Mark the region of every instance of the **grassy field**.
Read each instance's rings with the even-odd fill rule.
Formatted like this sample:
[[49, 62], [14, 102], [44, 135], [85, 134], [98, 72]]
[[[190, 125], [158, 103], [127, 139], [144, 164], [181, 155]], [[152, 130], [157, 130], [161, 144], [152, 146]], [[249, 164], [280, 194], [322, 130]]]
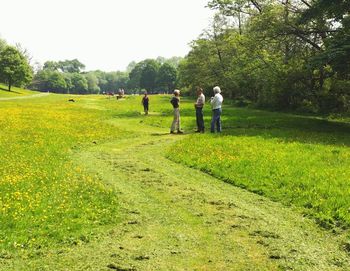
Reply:
[[67, 97], [52, 95], [48, 98], [24, 100], [20, 102], [12, 101], [2, 101], [0, 109], [0, 154], [2, 158], [0, 174], [0, 248], [6, 250], [45, 247], [57, 244], [83, 242], [94, 236], [94, 229], [101, 225], [113, 223], [118, 219], [116, 196], [103, 185], [96, 176], [86, 175], [79, 166], [73, 163], [69, 157], [72, 151], [100, 140], [105, 140], [119, 135], [118, 131], [103, 123], [103, 116], [97, 114], [93, 111], [83, 110], [73, 106], [67, 102]]
[[241, 108], [225, 107], [223, 115], [223, 134], [192, 135], [172, 148], [167, 156], [173, 160], [202, 170], [228, 182], [286, 204], [291, 204], [305, 208], [304, 212], [316, 218], [320, 224], [326, 227], [337, 225], [350, 227], [350, 219], [350, 126], [348, 122], [333, 121], [318, 118], [270, 112]]
[[[0, 174], [0, 270], [255, 270], [349, 270], [350, 262], [344, 249], [349, 250], [350, 243], [345, 230], [336, 234], [322, 230], [300, 215], [299, 209], [324, 226], [331, 227], [339, 224], [345, 228], [349, 226], [349, 124], [345, 121], [329, 121], [315, 117], [307, 117], [225, 106], [223, 116], [223, 134], [194, 134], [195, 124], [192, 99], [183, 99], [181, 105], [181, 120], [185, 135], [169, 135], [172, 113], [169, 96], [150, 96], [150, 115], [142, 115], [141, 96], [130, 96], [119, 101], [102, 96], [52, 95], [29, 99], [0, 101], [0, 155], [2, 159]], [[209, 127], [210, 111], [207, 105], [205, 111], [205, 123]], [[226, 183], [245, 188], [240, 189]]]
[[11, 91], [8, 91], [8, 86], [5, 85], [0, 83], [0, 98], [14, 97], [17, 96], [25, 96], [29, 95], [38, 94], [39, 92], [29, 90], [20, 88], [14, 87], [11, 88]]

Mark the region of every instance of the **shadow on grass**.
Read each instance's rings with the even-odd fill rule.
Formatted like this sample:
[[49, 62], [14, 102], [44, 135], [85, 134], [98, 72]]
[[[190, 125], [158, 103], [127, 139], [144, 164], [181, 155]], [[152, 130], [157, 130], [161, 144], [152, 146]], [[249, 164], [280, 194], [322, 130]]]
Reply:
[[151, 133], [151, 136], [166, 136], [170, 134], [169, 132], [165, 133]]
[[[267, 139], [278, 138], [288, 142], [297, 142], [309, 144], [317, 144], [341, 146], [350, 146], [350, 123], [346, 122], [334, 121], [319, 117], [311, 116], [296, 115], [278, 112], [274, 112], [252, 109], [227, 106], [223, 108], [222, 118], [223, 136], [259, 136]], [[194, 116], [191, 122], [195, 127], [195, 117], [194, 108], [192, 111], [188, 106], [180, 112], [183, 117], [187, 117]], [[204, 112], [206, 127], [210, 127], [211, 111], [209, 105], [206, 105]]]
[[6, 91], [10, 93], [21, 94], [23, 93], [18, 92], [13, 90], [9, 91], [8, 88], [5, 88], [0, 86], [0, 90]]
[[224, 110], [223, 119], [223, 126], [225, 130], [225, 134], [239, 136], [239, 135], [250, 136], [260, 136], [264, 138], [280, 138], [286, 141], [316, 144], [343, 146], [350, 146], [350, 123], [332, 121], [313, 117], [270, 112], [244, 109], [228, 108]]

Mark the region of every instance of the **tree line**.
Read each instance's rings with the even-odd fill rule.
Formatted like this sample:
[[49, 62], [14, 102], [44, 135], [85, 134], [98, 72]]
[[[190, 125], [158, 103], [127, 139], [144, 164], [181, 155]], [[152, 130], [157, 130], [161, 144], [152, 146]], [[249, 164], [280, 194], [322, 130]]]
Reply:
[[49, 61], [45, 62], [43, 66], [35, 75], [31, 85], [32, 88], [42, 91], [50, 91], [58, 93], [85, 94], [116, 93], [119, 89], [123, 89], [128, 93], [135, 93], [144, 90], [151, 92], [163, 91], [163, 92], [171, 90], [175, 85], [177, 74], [177, 66], [180, 59], [176, 57], [169, 59], [159, 57], [156, 59], [147, 59], [137, 63], [132, 61], [128, 66], [127, 71], [104, 72], [99, 70], [95, 71], [84, 72], [85, 65], [76, 59], [72, 60], [58, 61], [59, 62]]
[[344, 0], [258, 0], [254, 1], [246, 0], [212, 0], [208, 2], [208, 7], [217, 11], [211, 27], [205, 31], [200, 37], [191, 43], [191, 50], [179, 67], [179, 86], [193, 92], [198, 85], [210, 91], [213, 85], [221, 85], [225, 95], [236, 100], [240, 104], [253, 103], [258, 106], [279, 109], [297, 110], [307, 112], [350, 112], [350, 1]]
[[5, 41], [0, 39], [0, 82], [7, 84], [9, 92], [12, 86], [27, 87], [34, 90], [45, 91], [68, 94], [82, 94], [117, 93], [119, 89], [123, 89], [128, 93], [139, 93], [145, 90], [149, 92], [168, 92], [174, 89], [177, 81], [177, 68], [182, 57], [174, 57], [167, 59], [163, 57], [159, 57], [155, 59], [147, 59], [137, 63], [133, 61], [128, 66], [126, 71], [103, 72], [99, 70], [85, 72], [85, 65], [77, 59], [58, 61], [46, 61], [43, 65], [39, 65], [35, 72], [30, 63], [31, 59], [28, 52], [19, 45], [13, 46], [8, 45]]

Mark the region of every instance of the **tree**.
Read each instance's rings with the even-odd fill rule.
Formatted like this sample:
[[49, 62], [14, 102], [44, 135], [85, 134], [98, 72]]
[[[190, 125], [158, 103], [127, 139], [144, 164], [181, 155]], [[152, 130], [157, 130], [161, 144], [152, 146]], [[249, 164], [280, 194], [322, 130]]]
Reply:
[[159, 68], [159, 64], [157, 61], [150, 59], [144, 61], [144, 66], [141, 73], [140, 82], [140, 87], [145, 89], [148, 91], [154, 90], [156, 87], [156, 81], [158, 73]]
[[214, 18], [212, 27], [204, 32], [200, 37], [192, 43], [191, 50], [179, 67], [178, 82], [181, 88], [193, 91], [197, 86], [201, 86], [205, 89], [211, 89], [213, 85], [219, 84], [227, 96], [235, 99], [248, 100], [260, 106], [275, 108], [300, 110], [311, 112], [350, 111], [350, 16], [350, 2], [342, 0], [329, 1], [321, 0], [209, 0], [208, 7], [219, 12]]
[[20, 87], [30, 83], [33, 77], [33, 72], [28, 60], [25, 56], [24, 56], [14, 47], [10, 46], [6, 46], [0, 53], [0, 78], [3, 82], [8, 84], [8, 90], [11, 91], [11, 85], [21, 86]]
[[126, 70], [129, 74], [135, 67], [137, 63], [135, 61], [131, 61], [128, 65], [126, 69]]
[[0, 38], [0, 54], [2, 50], [3, 51], [6, 47], [7, 45], [6, 41]]
[[58, 62], [52, 61], [46, 61], [44, 64], [43, 69], [45, 70], [58, 71], [59, 67], [59, 66]]
[[130, 71], [129, 75], [128, 88], [135, 90], [139, 90], [141, 88], [140, 85], [141, 76], [143, 68], [144, 63], [142, 62], [140, 62], [136, 64], [134, 68]]
[[87, 73], [85, 76], [87, 80], [88, 86], [88, 93], [93, 94], [98, 94], [100, 92], [99, 81], [97, 77], [94, 73], [90, 72], [91, 73]]
[[58, 62], [58, 66], [61, 71], [65, 73], [78, 73], [82, 72], [85, 68], [85, 65], [78, 60], [76, 59], [72, 59], [74, 60], [70, 60], [60, 61]]
[[177, 75], [177, 71], [175, 67], [167, 63], [164, 63], [159, 69], [158, 77], [157, 82], [158, 86], [164, 88], [168, 91], [173, 90], [175, 86]]
[[58, 93], [68, 93], [69, 91], [69, 86], [67, 81], [64, 75], [60, 72], [47, 69], [45, 69], [36, 73], [32, 82], [31, 87], [37, 90], [44, 91], [48, 91]]
[[72, 90], [71, 88], [70, 93], [81, 94], [86, 94], [88, 90], [88, 82], [84, 75], [77, 73], [72, 73], [71, 76]]

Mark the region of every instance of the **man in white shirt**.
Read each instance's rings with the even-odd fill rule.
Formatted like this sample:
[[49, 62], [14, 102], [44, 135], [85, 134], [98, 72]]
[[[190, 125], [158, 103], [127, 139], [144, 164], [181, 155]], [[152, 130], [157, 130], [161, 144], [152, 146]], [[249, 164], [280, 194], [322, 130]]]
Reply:
[[221, 124], [221, 118], [222, 108], [223, 98], [221, 94], [221, 90], [219, 86], [215, 86], [213, 89], [215, 96], [213, 97], [211, 97], [211, 104], [213, 115], [212, 113], [211, 128], [211, 133], [214, 133], [215, 131], [215, 126], [216, 124], [217, 132], [221, 132], [222, 131]]
[[203, 109], [205, 102], [205, 97], [203, 93], [203, 89], [202, 88], [198, 88], [197, 91], [198, 98], [195, 104], [196, 114], [197, 128], [196, 132], [200, 133], [204, 133], [204, 128], [205, 130], [204, 124], [203, 113]]

